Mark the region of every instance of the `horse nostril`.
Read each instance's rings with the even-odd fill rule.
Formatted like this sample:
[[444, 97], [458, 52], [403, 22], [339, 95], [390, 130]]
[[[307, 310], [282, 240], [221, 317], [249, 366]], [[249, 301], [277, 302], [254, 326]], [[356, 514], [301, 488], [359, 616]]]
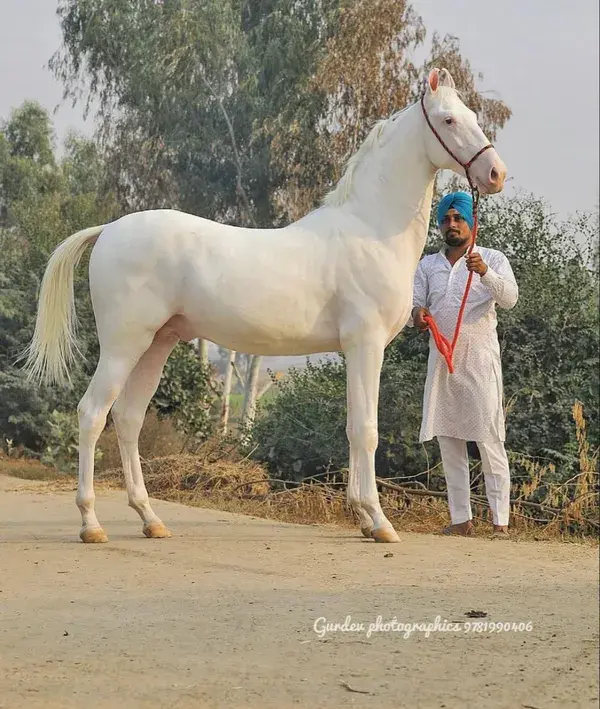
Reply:
[[493, 184], [494, 183], [498, 181], [499, 175], [498, 171], [494, 166], [491, 170], [490, 176], [490, 180]]

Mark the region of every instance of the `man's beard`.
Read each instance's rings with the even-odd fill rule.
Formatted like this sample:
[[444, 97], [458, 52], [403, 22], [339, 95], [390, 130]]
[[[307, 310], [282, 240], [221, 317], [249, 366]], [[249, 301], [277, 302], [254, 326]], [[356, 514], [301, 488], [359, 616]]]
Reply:
[[468, 241], [468, 237], [462, 237], [458, 232], [454, 232], [448, 231], [445, 236], [445, 243], [450, 246], [454, 247], [455, 246], [461, 246]]

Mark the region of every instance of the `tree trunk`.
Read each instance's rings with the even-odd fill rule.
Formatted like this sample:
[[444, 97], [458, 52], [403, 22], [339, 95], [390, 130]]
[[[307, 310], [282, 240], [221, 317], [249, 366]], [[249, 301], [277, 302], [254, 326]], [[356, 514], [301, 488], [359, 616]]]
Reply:
[[242, 418], [242, 425], [246, 428], [253, 424], [256, 412], [256, 407], [258, 383], [259, 376], [262, 359], [262, 355], [253, 355], [247, 376]]
[[235, 362], [236, 353], [234, 350], [230, 350], [228, 362], [226, 367], [222, 398], [221, 419], [220, 423], [221, 427], [221, 432], [224, 437], [227, 434], [230, 409], [230, 398]]
[[204, 367], [208, 365], [208, 341], [203, 339], [198, 339], [197, 344], [196, 351], [197, 349], [198, 358]]

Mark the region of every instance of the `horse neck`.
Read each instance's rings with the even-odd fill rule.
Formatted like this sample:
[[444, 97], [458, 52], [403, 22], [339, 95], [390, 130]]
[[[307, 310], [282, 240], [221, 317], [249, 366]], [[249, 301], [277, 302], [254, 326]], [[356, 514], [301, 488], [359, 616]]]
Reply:
[[380, 240], [396, 240], [405, 246], [407, 237], [414, 239], [420, 255], [425, 242], [430, 215], [436, 169], [427, 156], [423, 134], [425, 125], [418, 102], [398, 116], [393, 123], [386, 128], [383, 144], [376, 148], [356, 173], [351, 196], [345, 207], [370, 226]]

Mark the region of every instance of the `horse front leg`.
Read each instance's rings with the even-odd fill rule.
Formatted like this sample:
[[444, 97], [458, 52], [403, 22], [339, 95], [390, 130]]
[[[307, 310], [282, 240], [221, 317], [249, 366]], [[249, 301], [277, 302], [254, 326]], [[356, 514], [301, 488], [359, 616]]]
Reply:
[[345, 343], [344, 350], [346, 356], [348, 401], [347, 433], [350, 447], [350, 468], [347, 498], [351, 507], [359, 512], [362, 531], [365, 535], [371, 526], [370, 534], [377, 542], [398, 542], [399, 538], [392, 525], [385, 516], [381, 507], [376, 485], [375, 454], [378, 444], [378, 405], [380, 376], [386, 337], [370, 334], [359, 338], [355, 336]]
[[[349, 505], [358, 517], [361, 533], [367, 538], [371, 538], [374, 527], [373, 521], [364, 508], [360, 504], [360, 491], [357, 467], [355, 463], [356, 458], [352, 443], [353, 436], [352, 436], [348, 418], [348, 423], [346, 431], [349, 442], [349, 471], [347, 493], [347, 500]], [[350, 409], [350, 403], [348, 400], [348, 412]]]

